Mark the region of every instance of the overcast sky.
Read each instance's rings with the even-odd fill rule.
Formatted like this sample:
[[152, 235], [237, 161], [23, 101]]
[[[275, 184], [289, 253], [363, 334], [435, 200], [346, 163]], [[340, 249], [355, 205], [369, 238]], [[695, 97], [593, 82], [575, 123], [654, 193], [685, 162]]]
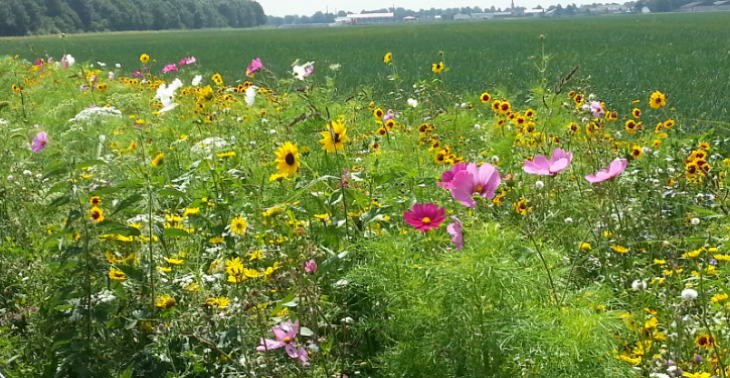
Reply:
[[[364, 9], [369, 10], [393, 7], [401, 7], [414, 10], [436, 8], [471, 7], [478, 6], [482, 8], [494, 6], [498, 8], [505, 8], [510, 6], [510, 0], [490, 0], [490, 2], [482, 2], [471, 0], [402, 0], [398, 1], [390, 0], [258, 0], [267, 15], [280, 16], [296, 14], [310, 16], [317, 11], [326, 12], [328, 6], [330, 12], [342, 10], [358, 13]], [[539, 0], [515, 0], [515, 5], [531, 8], [538, 5], [547, 6], [560, 3], [564, 6], [571, 3], [575, 3], [579, 5], [584, 2], [591, 3], [595, 1], [578, 1], [572, 0], [568, 1], [554, 0], [543, 1]]]

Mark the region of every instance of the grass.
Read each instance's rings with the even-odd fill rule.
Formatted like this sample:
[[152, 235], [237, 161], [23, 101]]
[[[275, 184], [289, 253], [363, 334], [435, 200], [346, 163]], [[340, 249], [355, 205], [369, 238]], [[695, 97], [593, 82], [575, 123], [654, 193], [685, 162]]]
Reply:
[[119, 63], [128, 68], [138, 67], [137, 56], [147, 52], [160, 64], [178, 61], [183, 56], [197, 56], [204, 71], [218, 72], [225, 76], [240, 76], [251, 58], [259, 57], [276, 72], [283, 74], [295, 59], [316, 61], [318, 71], [334, 63], [342, 64], [340, 92], [355, 92], [363, 86], [373, 87], [377, 91], [391, 91], [393, 86], [382, 84], [388, 72], [382, 65], [382, 56], [389, 51], [395, 51], [401, 77], [407, 82], [431, 78], [430, 65], [439, 60], [438, 51], [444, 51], [447, 68], [452, 68], [446, 82], [454, 91], [479, 93], [485, 89], [502, 88], [512, 93], [531, 87], [543, 78], [535, 71], [534, 58], [541, 54], [538, 35], [546, 36], [546, 52], [552, 55], [552, 60], [544, 76], [553, 82], [579, 65], [578, 78], [591, 78], [590, 83], [604, 90], [607, 103], [622, 104], [655, 87], [672, 94], [672, 106], [683, 109], [684, 115], [691, 119], [727, 120], [728, 116], [727, 100], [730, 95], [730, 72], [725, 67], [730, 66], [730, 28], [726, 27], [728, 12], [697, 14], [625, 15], [598, 17], [529, 20], [506, 20], [482, 22], [404, 24], [297, 30], [222, 30], [147, 32], [75, 35], [62, 40], [57, 36], [0, 39], [2, 51], [30, 59], [47, 54], [59, 58], [65, 50], [81, 61], [103, 60], [110, 64]]

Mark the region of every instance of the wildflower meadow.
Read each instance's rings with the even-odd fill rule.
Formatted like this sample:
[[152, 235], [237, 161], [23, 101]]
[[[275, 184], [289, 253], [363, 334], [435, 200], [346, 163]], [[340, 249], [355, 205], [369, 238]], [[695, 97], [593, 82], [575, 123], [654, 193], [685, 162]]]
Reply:
[[[238, 69], [225, 73], [206, 70], [206, 57], [193, 52], [163, 60], [151, 50], [134, 53], [133, 63], [77, 59], [71, 50], [62, 55], [0, 58], [0, 372], [5, 377], [674, 377], [730, 377], [730, 291], [728, 283], [730, 256], [729, 141], [722, 122], [702, 122], [685, 114], [662, 80], [624, 94], [619, 102], [578, 66], [553, 75], [550, 36], [535, 35], [534, 83], [517, 93], [492, 84], [473, 92], [450, 84], [458, 54], [436, 50], [422, 66], [405, 63], [395, 48], [361, 56], [384, 81], [342, 92], [343, 65], [298, 59], [275, 61], [242, 53]], [[418, 80], [405, 80], [402, 71], [419, 72]]]

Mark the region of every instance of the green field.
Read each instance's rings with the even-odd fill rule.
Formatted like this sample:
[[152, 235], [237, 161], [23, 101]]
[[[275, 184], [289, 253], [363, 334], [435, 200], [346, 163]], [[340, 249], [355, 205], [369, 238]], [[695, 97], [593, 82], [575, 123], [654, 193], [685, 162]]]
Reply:
[[[617, 16], [529, 20], [507, 20], [483, 22], [406, 24], [341, 28], [270, 30], [223, 30], [150, 32], [77, 35], [67, 36], [65, 49], [81, 61], [102, 61], [137, 68], [140, 53], [149, 53], [160, 64], [176, 62], [183, 56], [194, 55], [199, 59], [201, 72], [216, 71], [225, 76], [240, 76], [252, 58], [259, 57], [277, 73], [283, 74], [295, 59], [314, 60], [320, 70], [333, 63], [342, 64], [341, 91], [355, 91], [364, 85], [389, 92], [393, 87], [378, 85], [389, 73], [382, 64], [382, 55], [392, 50], [405, 83], [422, 78], [431, 78], [430, 65], [438, 60], [438, 51], [443, 51], [450, 71], [446, 79], [453, 91], [479, 92], [496, 86], [514, 93], [542, 79], [531, 58], [540, 54], [539, 34], [546, 35], [546, 52], [554, 55], [545, 77], [553, 83], [579, 64], [578, 78], [591, 77], [590, 84], [602, 89], [601, 97], [616, 104], [657, 88], [672, 94], [672, 105], [683, 110], [689, 118], [726, 121], [728, 117], [727, 101], [730, 96], [730, 29], [728, 12], [698, 14], [625, 15]], [[48, 54], [57, 58], [63, 54], [64, 45], [58, 36], [0, 39], [1, 51], [29, 59]]]

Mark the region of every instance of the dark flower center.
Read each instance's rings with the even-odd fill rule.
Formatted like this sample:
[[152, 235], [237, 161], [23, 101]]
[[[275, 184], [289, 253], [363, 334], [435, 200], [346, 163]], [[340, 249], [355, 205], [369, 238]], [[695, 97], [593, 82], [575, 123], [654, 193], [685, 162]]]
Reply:
[[333, 142], [335, 143], [339, 143], [340, 141], [340, 134], [338, 133], [334, 133], [334, 135]]
[[295, 163], [295, 158], [293, 154], [292, 153], [288, 153], [285, 158], [285, 162], [289, 165], [294, 165]]

